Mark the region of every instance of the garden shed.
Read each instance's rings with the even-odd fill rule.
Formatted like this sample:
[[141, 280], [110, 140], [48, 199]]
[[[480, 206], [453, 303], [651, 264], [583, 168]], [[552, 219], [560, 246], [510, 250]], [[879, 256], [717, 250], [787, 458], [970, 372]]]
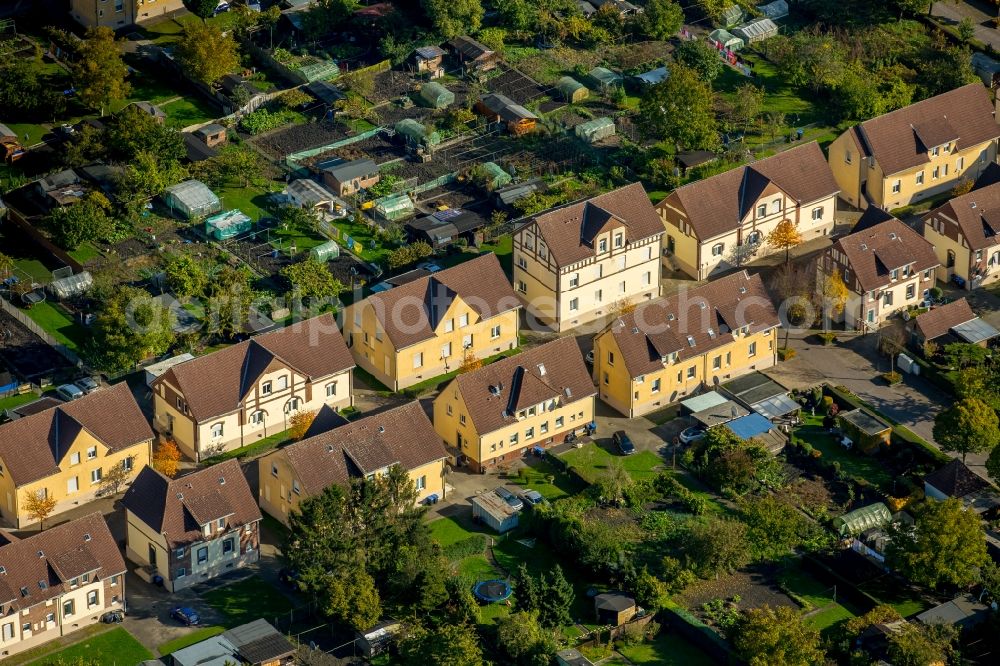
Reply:
[[508, 503], [493, 492], [487, 492], [471, 498], [472, 512], [474, 521], [484, 524], [501, 534], [517, 527], [519, 519], [518, 514]]
[[709, 40], [717, 45], [721, 45], [721, 47], [730, 51], [737, 51], [743, 48], [745, 44], [743, 40], [724, 29], [719, 29], [712, 31], [709, 35]]
[[455, 94], [437, 82], [431, 82], [422, 86], [418, 94], [421, 101], [424, 105], [437, 109], [444, 109], [451, 105], [455, 102]]
[[205, 184], [200, 181], [192, 179], [167, 187], [163, 196], [165, 203], [171, 212], [180, 214], [183, 218], [190, 219], [211, 214], [221, 210], [221, 201]]
[[765, 18], [774, 20], [786, 17], [789, 13], [789, 7], [786, 0], [774, 0], [773, 2], [755, 7], [760, 15]]
[[57, 300], [65, 300], [85, 293], [93, 284], [93, 278], [90, 272], [84, 271], [77, 274], [55, 280], [47, 285], [47, 289]]
[[634, 78], [641, 86], [650, 86], [658, 84], [666, 80], [669, 76], [669, 71], [666, 66], [663, 66], [635, 75]]
[[841, 537], [856, 536], [869, 529], [884, 527], [892, 521], [892, 515], [888, 507], [883, 503], [879, 502], [855, 510], [834, 518], [832, 522], [833, 527]]
[[588, 143], [592, 144], [616, 134], [616, 128], [612, 119], [608, 117], [601, 117], [575, 126], [574, 131], [577, 137], [582, 139]]
[[621, 592], [607, 592], [594, 596], [595, 612], [599, 624], [617, 627], [623, 625], [637, 614], [637, 605], [635, 599]]
[[206, 219], [205, 224], [205, 232], [208, 236], [217, 240], [226, 240], [249, 230], [252, 225], [252, 220], [245, 214], [238, 210], [234, 209], [217, 214]]
[[726, 27], [733, 26], [739, 23], [744, 18], [744, 11], [739, 5], [734, 4], [723, 9], [720, 19], [721, 24]]
[[440, 143], [440, 135], [435, 131], [428, 132], [428, 128], [419, 122], [411, 118], [405, 118], [395, 124], [394, 129], [397, 134], [402, 135], [409, 144], [432, 146]]
[[733, 30], [733, 34], [743, 39], [746, 44], [751, 44], [765, 40], [778, 34], [778, 26], [771, 19], [765, 18], [761, 18], [743, 24]]
[[313, 248], [309, 253], [310, 258], [315, 259], [321, 262], [325, 262], [333, 259], [337, 259], [340, 255], [340, 249], [338, 244], [332, 239]]
[[589, 71], [587, 76], [591, 84], [594, 88], [603, 92], [608, 92], [622, 85], [622, 77], [609, 69], [602, 67], [596, 67]]
[[376, 201], [374, 207], [374, 211], [377, 217], [390, 222], [402, 220], [411, 217], [415, 214], [415, 210], [413, 202], [408, 195], [404, 193], [400, 193], [381, 198]]
[[558, 80], [556, 87], [561, 97], [566, 101], [570, 103], [575, 103], [581, 101], [589, 96], [589, 91], [583, 84], [568, 76], [564, 76]]
[[881, 419], [859, 408], [838, 414], [839, 426], [849, 440], [866, 453], [875, 453], [883, 446], [890, 446], [891, 426]]

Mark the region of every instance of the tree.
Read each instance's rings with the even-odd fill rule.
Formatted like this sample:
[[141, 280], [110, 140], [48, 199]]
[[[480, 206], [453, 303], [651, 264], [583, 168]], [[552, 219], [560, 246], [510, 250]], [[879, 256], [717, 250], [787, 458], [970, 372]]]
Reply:
[[850, 291], [838, 271], [832, 271], [825, 275], [822, 282], [822, 295], [824, 302], [824, 330], [828, 330], [831, 318], [838, 316], [843, 312], [847, 301], [850, 295]]
[[481, 0], [421, 0], [425, 13], [433, 25], [434, 29], [446, 39], [450, 39], [459, 36], [475, 33], [480, 27], [484, 12]]
[[770, 111], [765, 114], [764, 119], [772, 141], [774, 141], [777, 134], [783, 132], [786, 121], [786, 117], [784, 113], [777, 111]]
[[219, 27], [205, 23], [190, 23], [185, 29], [184, 33], [175, 48], [175, 57], [182, 69], [192, 78], [206, 85], [210, 85], [226, 74], [230, 73], [237, 69], [239, 64], [238, 47], [232, 35], [223, 33]]
[[169, 186], [182, 181], [187, 177], [187, 171], [178, 161], [167, 158], [163, 159], [153, 153], [146, 151], [140, 151], [135, 156], [125, 167], [118, 180], [118, 196], [121, 201], [144, 203], [151, 198], [160, 194]]
[[718, 135], [713, 107], [714, 97], [710, 84], [702, 80], [698, 72], [677, 63], [666, 80], [649, 88], [640, 102], [640, 114], [648, 130], [677, 145], [682, 149], [712, 149], [718, 145]]
[[553, 635], [543, 629], [539, 622], [537, 611], [519, 611], [510, 614], [499, 621], [497, 627], [497, 641], [499, 646], [510, 658], [513, 663], [528, 666], [536, 664], [548, 664], [557, 647]]
[[735, 627], [733, 643], [739, 655], [752, 666], [810, 666], [824, 661], [824, 653], [820, 646], [820, 633], [805, 623], [801, 615], [793, 608], [786, 606], [771, 607], [765, 606], [749, 609]]
[[541, 597], [540, 619], [543, 626], [550, 627], [564, 626], [572, 623], [570, 612], [575, 596], [572, 585], [566, 579], [561, 566], [557, 563], [544, 578]]
[[846, 636], [853, 640], [859, 636], [869, 628], [878, 624], [893, 622], [903, 618], [893, 606], [886, 604], [882, 604], [874, 608], [861, 616], [854, 617], [844, 623], [843, 630]]
[[956, 29], [960, 40], [964, 43], [971, 41], [975, 34], [976, 23], [969, 17], [967, 16], [961, 19], [958, 24]]
[[594, 483], [592, 487], [593, 493], [600, 502], [616, 506], [624, 505], [626, 492], [634, 483], [633, 478], [617, 459], [612, 459]]
[[898, 632], [889, 636], [888, 654], [895, 666], [927, 666], [931, 664], [953, 663], [955, 652], [954, 646], [959, 637], [959, 629], [953, 625], [908, 623]]
[[167, 258], [164, 269], [166, 285], [177, 297], [182, 299], [203, 294], [208, 282], [208, 275], [202, 263], [192, 256], [187, 254], [174, 254]]
[[120, 47], [115, 40], [114, 32], [109, 28], [102, 26], [88, 29], [86, 37], [79, 45], [77, 52], [77, 59], [73, 66], [73, 74], [77, 84], [80, 99], [89, 107], [100, 110], [100, 114], [104, 116], [104, 110], [112, 101], [126, 99], [132, 87], [125, 80], [128, 74], [128, 69], [122, 58]]
[[152, 459], [152, 467], [164, 475], [171, 478], [175, 477], [179, 468], [178, 464], [181, 458], [181, 452], [177, 445], [173, 440], [168, 439], [161, 442], [155, 449]]
[[515, 578], [514, 587], [518, 607], [526, 611], [539, 610], [541, 607], [543, 591], [538, 579], [529, 572], [526, 564], [523, 561], [518, 567]]
[[746, 525], [736, 520], [711, 517], [693, 524], [688, 535], [686, 554], [688, 561], [688, 566], [704, 577], [715, 575], [723, 571], [731, 571], [747, 564], [750, 560]]
[[48, 224], [56, 243], [65, 249], [74, 250], [84, 243], [108, 238], [115, 224], [108, 214], [111, 208], [111, 203], [101, 192], [93, 191], [88, 193], [74, 205], [54, 209]]
[[131, 470], [122, 463], [112, 465], [105, 470], [104, 469], [99, 485], [100, 494], [113, 496], [118, 494], [132, 476]]
[[921, 62], [918, 83], [921, 97], [932, 97], [969, 83], [976, 82], [977, 78], [971, 67], [971, 55], [968, 47], [946, 46], [931, 51]]
[[308, 431], [316, 416], [316, 412], [308, 410], [301, 410], [289, 417], [289, 427], [288, 434], [290, 438], [297, 441], [302, 439]]
[[48, 493], [46, 489], [42, 489], [35, 491], [25, 491], [24, 508], [26, 514], [31, 518], [39, 523], [39, 531], [43, 531], [43, 522], [55, 509], [57, 502], [56, 497]]
[[684, 20], [684, 15], [681, 6], [671, 0], [649, 0], [644, 10], [642, 23], [644, 32], [654, 39], [666, 40], [674, 36], [682, 27]]
[[399, 663], [403, 666], [425, 666], [429, 664], [438, 664], [442, 666], [482, 666], [483, 658], [479, 639], [473, 627], [467, 624], [443, 624], [433, 628], [417, 625], [409, 629], [399, 642]]
[[896, 354], [903, 351], [906, 339], [906, 333], [901, 321], [892, 321], [889, 325], [881, 327], [878, 331], [877, 347], [879, 352], [887, 356], [890, 361], [890, 371], [895, 372], [895, 364]]
[[769, 496], [765, 496], [746, 501], [741, 504], [740, 511], [741, 518], [748, 528], [747, 534], [749, 542], [753, 545], [753, 552], [760, 560], [772, 560], [787, 555], [813, 537], [817, 531], [814, 524], [807, 519], [794, 507]]
[[965, 510], [961, 501], [954, 499], [948, 499], [943, 501], [930, 501], [925, 503], [917, 515], [915, 524], [911, 529], [897, 525], [892, 528], [891, 539], [886, 551], [887, 564], [916, 583], [933, 587], [945, 584], [967, 587], [977, 581], [980, 567], [988, 560], [985, 538], [978, 515], [974, 512]]
[[159, 164], [164, 165], [186, 158], [186, 151], [182, 134], [174, 129], [159, 124], [148, 114], [133, 106], [129, 106], [116, 115], [109, 123], [104, 140], [113, 157], [126, 164], [132, 162], [141, 153], [145, 152], [156, 157]]
[[632, 567], [626, 571], [625, 581], [626, 587], [642, 607], [654, 613], [661, 609], [669, 596], [670, 591], [665, 583], [647, 570], [646, 566], [640, 568]]
[[199, 17], [204, 21], [208, 18], [214, 16], [215, 10], [218, 4], [218, 0], [183, 0], [184, 6], [192, 13]]
[[483, 367], [483, 361], [475, 353], [471, 348], [465, 350], [462, 363], [459, 369], [459, 373], [462, 374], [477, 370]]
[[302, 298], [335, 299], [345, 288], [343, 284], [335, 278], [326, 263], [310, 256], [306, 260], [288, 266], [281, 270], [281, 274], [290, 282], [295, 293]]
[[710, 46], [705, 40], [689, 40], [680, 42], [676, 47], [673, 54], [674, 59], [693, 70], [705, 81], [714, 81], [722, 72], [725, 65], [719, 54], [718, 50]]
[[784, 250], [785, 254], [785, 264], [787, 265], [790, 260], [790, 250], [800, 244], [803, 239], [796, 226], [790, 219], [784, 219], [776, 225], [774, 229], [767, 235], [767, 244], [778, 250]]
[[537, 3], [530, 0], [494, 0], [494, 5], [501, 16], [501, 24], [511, 29], [524, 32], [531, 31], [537, 25], [539, 12]]
[[249, 146], [232, 144], [223, 148], [218, 155], [203, 163], [209, 172], [209, 179], [220, 184], [233, 182], [238, 183], [243, 187], [260, 183], [267, 165], [261, 155], [255, 150]]
[[230, 338], [240, 332], [248, 321], [251, 307], [255, 297], [255, 293], [251, 286], [253, 275], [246, 266], [236, 268], [226, 265], [216, 270], [210, 277], [207, 288], [209, 299], [207, 311], [208, 323], [212, 332], [216, 332], [224, 337]]
[[8, 255], [0, 252], [0, 280], [5, 279], [13, 275], [16, 265], [14, 259]]
[[105, 137], [105, 132], [85, 123], [72, 137], [70, 141], [63, 144], [62, 153], [63, 164], [71, 168], [84, 166], [101, 158], [106, 154], [108, 148], [104, 145]]
[[1000, 422], [995, 411], [980, 399], [971, 397], [959, 400], [949, 408], [939, 413], [935, 418], [933, 430], [934, 439], [944, 451], [960, 453], [964, 462], [968, 453], [988, 453], [995, 449], [1000, 440]]
[[137, 363], [149, 357], [164, 354], [174, 341], [173, 316], [168, 309], [143, 289], [124, 285], [104, 300], [103, 306], [97, 314], [93, 327], [92, 355], [100, 362], [100, 367], [113, 371], [130, 370]]
[[736, 122], [742, 123], [744, 133], [748, 132], [750, 128], [758, 119], [763, 109], [765, 93], [763, 88], [748, 83], [738, 86], [733, 102], [733, 117]]
[[327, 617], [343, 623], [358, 631], [365, 631], [373, 627], [381, 617], [382, 610], [380, 597], [373, 578], [366, 572], [361, 563], [339, 569], [336, 575], [328, 574], [323, 577], [320, 611]]
[[775, 271], [768, 285], [778, 308], [779, 313], [784, 319], [782, 325], [786, 333], [784, 347], [788, 347], [789, 334], [792, 327], [805, 325], [813, 320], [809, 316], [814, 314], [811, 297], [814, 274], [809, 274], [800, 266], [786, 263]]

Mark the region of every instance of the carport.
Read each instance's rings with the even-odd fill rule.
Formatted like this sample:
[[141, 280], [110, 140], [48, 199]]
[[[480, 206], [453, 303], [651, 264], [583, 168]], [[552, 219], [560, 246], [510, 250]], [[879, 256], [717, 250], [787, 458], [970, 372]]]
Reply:
[[748, 410], [734, 401], [730, 400], [725, 401], [707, 409], [697, 412], [691, 416], [707, 428], [717, 425], [721, 425], [750, 414]]
[[680, 404], [688, 413], [693, 414], [703, 411], [727, 402], [727, 398], [715, 391], [711, 391], [703, 394], [682, 400]]
[[800, 409], [800, 405], [789, 397], [787, 389], [762, 373], [754, 372], [726, 383], [722, 388], [737, 401], [749, 407], [749, 409], [760, 414], [769, 419], [777, 419], [796, 412]]

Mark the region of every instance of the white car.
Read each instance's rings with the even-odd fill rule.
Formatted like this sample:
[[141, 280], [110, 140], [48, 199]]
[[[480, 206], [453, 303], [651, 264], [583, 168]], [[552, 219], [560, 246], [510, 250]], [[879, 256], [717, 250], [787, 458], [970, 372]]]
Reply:
[[692, 426], [681, 432], [679, 436], [681, 443], [686, 444], [690, 444], [703, 438], [706, 434], [704, 429], [698, 426]]
[[62, 398], [67, 401], [70, 401], [78, 399], [84, 396], [84, 392], [77, 386], [73, 384], [65, 384], [58, 387], [55, 392]]

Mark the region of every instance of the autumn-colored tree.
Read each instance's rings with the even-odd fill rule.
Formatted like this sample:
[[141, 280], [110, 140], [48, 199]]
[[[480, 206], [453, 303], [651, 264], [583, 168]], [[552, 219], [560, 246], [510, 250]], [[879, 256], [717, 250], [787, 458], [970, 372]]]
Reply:
[[57, 501], [53, 495], [49, 495], [44, 489], [33, 492], [26, 491], [25, 496], [25, 511], [29, 517], [39, 522], [39, 531], [43, 530], [43, 521], [54, 511]]
[[153, 456], [152, 467], [158, 471], [168, 477], [173, 478], [178, 473], [178, 464], [181, 458], [181, 453], [174, 440], [165, 440], [157, 447]]
[[956, 197], [963, 195], [971, 191], [974, 185], [974, 180], [970, 178], [962, 178], [953, 188], [951, 194]]
[[634, 312], [637, 306], [633, 299], [627, 296], [615, 301], [612, 305], [611, 312], [615, 318], [620, 317]]
[[774, 248], [785, 252], [785, 263], [788, 264], [790, 260], [790, 249], [798, 245], [803, 241], [802, 237], [794, 223], [788, 219], [780, 221], [767, 237], [767, 243]]
[[824, 330], [829, 329], [830, 317], [839, 315], [843, 312], [847, 301], [850, 295], [850, 291], [839, 273], [834, 271], [824, 277], [822, 285], [822, 296], [824, 303]]
[[312, 424], [316, 416], [316, 411], [300, 411], [293, 414], [289, 419], [289, 429], [288, 433], [290, 438], [297, 441], [302, 439]]
[[483, 361], [475, 353], [472, 349], [466, 349], [463, 361], [459, 369], [459, 373], [465, 373], [480, 369], [483, 365]]
[[131, 467], [127, 467], [122, 462], [111, 466], [104, 472], [100, 481], [99, 487], [101, 494], [114, 496], [118, 494], [132, 476]]
[[13, 274], [15, 267], [15, 263], [12, 257], [2, 253], [0, 253], [0, 279], [5, 279]]

